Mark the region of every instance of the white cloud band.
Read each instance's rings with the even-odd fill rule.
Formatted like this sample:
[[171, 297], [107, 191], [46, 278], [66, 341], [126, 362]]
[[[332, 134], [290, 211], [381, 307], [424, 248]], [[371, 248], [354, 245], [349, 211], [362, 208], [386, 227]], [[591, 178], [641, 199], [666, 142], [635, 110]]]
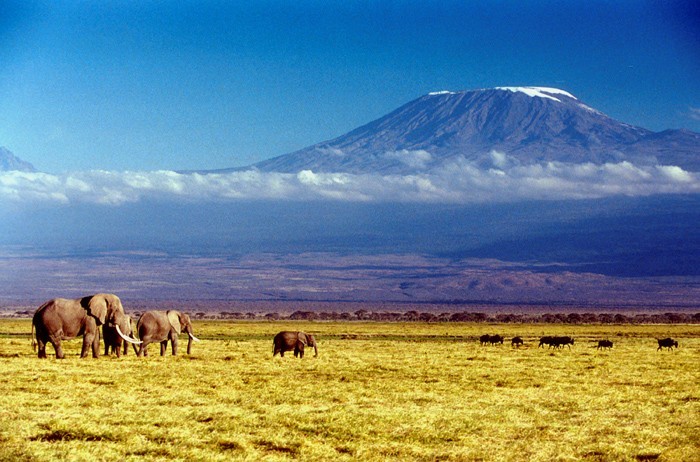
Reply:
[[295, 174], [269, 173], [252, 170], [228, 173], [197, 174], [193, 173], [184, 174], [171, 171], [92, 171], [57, 175], [11, 171], [0, 173], [0, 203], [24, 203], [47, 202], [70, 204], [85, 203], [117, 205], [145, 200], [185, 201], [189, 202], [269, 199], [276, 200], [326, 200], [380, 202], [480, 203], [525, 200], [578, 199], [616, 196], [645, 196], [659, 194], [692, 194], [700, 192], [700, 175], [674, 166], [636, 166], [628, 162], [601, 164], [573, 164], [554, 162], [532, 165], [519, 165], [502, 154], [493, 153], [493, 167], [482, 168], [462, 158], [455, 159], [430, 172], [411, 175], [389, 175], [330, 173], [317, 173], [307, 170]]

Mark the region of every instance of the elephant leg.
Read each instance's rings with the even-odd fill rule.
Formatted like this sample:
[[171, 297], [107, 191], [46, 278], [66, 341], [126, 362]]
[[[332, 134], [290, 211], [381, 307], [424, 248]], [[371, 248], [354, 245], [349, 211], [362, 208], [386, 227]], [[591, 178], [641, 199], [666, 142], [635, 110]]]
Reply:
[[95, 358], [99, 358], [100, 354], [100, 346], [101, 336], [99, 330], [94, 333], [91, 346], [92, 348], [92, 357]]
[[37, 339], [38, 357], [41, 358], [47, 358], [46, 351], [46, 342], [44, 339], [38, 338]]
[[304, 344], [300, 342], [296, 342], [298, 343], [295, 346], [294, 352], [294, 356], [297, 357], [303, 358], [304, 352]]
[[163, 356], [164, 356], [167, 348], [167, 340], [160, 342], [160, 355]]
[[123, 341], [123, 354], [126, 355], [127, 355], [128, 349], [128, 342]]
[[121, 347], [123, 346], [119, 342], [112, 346], [115, 351], [117, 358], [120, 358], [121, 356]]
[[64, 332], [60, 329], [57, 333], [53, 334], [49, 334], [48, 342], [51, 343], [55, 351], [56, 359], [64, 359], [65, 355], [62, 346], [62, 342], [61, 340]]
[[54, 339], [50, 340], [50, 342], [53, 346], [55, 351], [56, 359], [64, 359], [65, 356], [64, 353], [60, 339]]
[[171, 340], [172, 350], [172, 354], [173, 356], [177, 355], [178, 349], [178, 337], [175, 335], [173, 335]]
[[100, 329], [98, 327], [94, 318], [88, 316], [86, 321], [81, 354], [81, 358], [86, 358], [91, 347], [92, 351], [93, 358], [99, 358]]
[[[80, 357], [83, 358], [87, 357], [90, 350], [94, 343], [95, 338], [95, 334], [93, 333], [86, 333], [83, 338], [83, 343]], [[93, 355], [94, 357], [94, 353], [93, 351]]]
[[140, 344], [140, 345], [139, 349], [136, 354], [137, 354], [137, 357], [147, 356], [147, 352], [148, 342], [144, 341]]

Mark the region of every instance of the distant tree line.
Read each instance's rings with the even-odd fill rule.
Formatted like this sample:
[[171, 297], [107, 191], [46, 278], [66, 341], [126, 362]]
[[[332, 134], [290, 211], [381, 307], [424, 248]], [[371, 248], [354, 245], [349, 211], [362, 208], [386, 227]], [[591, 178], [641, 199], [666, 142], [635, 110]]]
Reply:
[[616, 313], [546, 313], [512, 314], [502, 313], [492, 314], [481, 312], [445, 312], [441, 313], [421, 312], [414, 310], [403, 312], [380, 311], [374, 312], [362, 309], [354, 312], [304, 311], [299, 310], [287, 315], [274, 312], [263, 314], [223, 311], [217, 314], [199, 312], [194, 315], [195, 319], [267, 320], [354, 321], [415, 322], [466, 322], [489, 323], [539, 323], [580, 324], [700, 324], [700, 313], [680, 313], [676, 312], [660, 313], [626, 314]]
[[[469, 311], [436, 313], [411, 310], [403, 312], [387, 311], [370, 311], [361, 309], [351, 312], [313, 311], [297, 310], [290, 314], [271, 312], [263, 314], [251, 312], [223, 311], [216, 313], [199, 311], [192, 314], [193, 319], [203, 320], [208, 319], [237, 320], [266, 320], [351, 321], [416, 322], [460, 322], [493, 323], [603, 324], [700, 324], [700, 313], [681, 313], [677, 312], [628, 314], [616, 313], [596, 313], [592, 312], [582, 313], [573, 312], [567, 313], [539, 313], [517, 314], [473, 312]], [[15, 311], [13, 317], [31, 317], [35, 311], [32, 310]], [[133, 311], [128, 314], [137, 319], [140, 311]]]

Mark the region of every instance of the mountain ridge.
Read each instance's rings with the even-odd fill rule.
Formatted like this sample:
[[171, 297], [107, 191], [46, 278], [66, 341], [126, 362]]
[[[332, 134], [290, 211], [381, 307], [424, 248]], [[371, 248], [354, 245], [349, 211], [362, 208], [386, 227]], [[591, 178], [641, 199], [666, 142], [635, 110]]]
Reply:
[[570, 93], [559, 89], [544, 87], [498, 87], [491, 89], [431, 92], [401, 106], [388, 114], [333, 139], [321, 142], [291, 153], [258, 162], [250, 167], [263, 171], [295, 173], [300, 171], [395, 174], [411, 174], [430, 171], [457, 157], [479, 164], [489, 163], [493, 151], [505, 154], [519, 163], [528, 164], [556, 161], [560, 162], [601, 164], [629, 161], [637, 165], [676, 165], [691, 171], [700, 171], [700, 134], [687, 130], [668, 130], [656, 132], [614, 120], [600, 111], [586, 105]]
[[21, 159], [14, 155], [11, 151], [4, 147], [0, 147], [0, 171], [16, 171], [35, 172], [36, 170], [32, 164]]

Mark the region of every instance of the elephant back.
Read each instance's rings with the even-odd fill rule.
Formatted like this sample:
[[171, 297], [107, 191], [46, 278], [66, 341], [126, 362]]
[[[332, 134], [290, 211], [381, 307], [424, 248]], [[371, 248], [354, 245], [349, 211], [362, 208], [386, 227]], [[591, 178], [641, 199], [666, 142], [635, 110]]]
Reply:
[[137, 330], [140, 338], [143, 340], [147, 338], [152, 341], [161, 341], [166, 338], [172, 327], [165, 311], [151, 310], [143, 313], [137, 323]]

